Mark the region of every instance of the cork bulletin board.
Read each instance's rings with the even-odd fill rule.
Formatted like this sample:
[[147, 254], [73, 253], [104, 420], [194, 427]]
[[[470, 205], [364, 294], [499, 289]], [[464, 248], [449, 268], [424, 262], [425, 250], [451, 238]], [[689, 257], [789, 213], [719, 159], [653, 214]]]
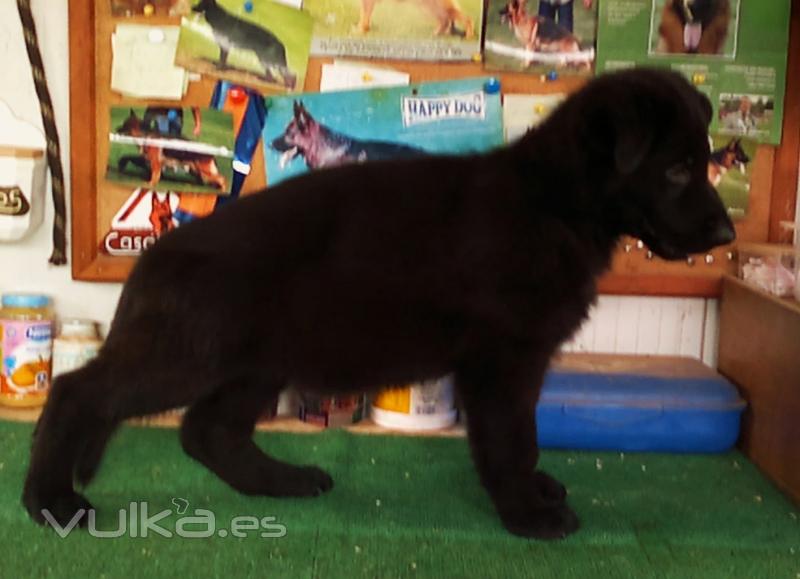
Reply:
[[[109, 109], [113, 106], [143, 106], [146, 102], [123, 97], [111, 90], [111, 38], [117, 23], [178, 24], [179, 18], [152, 16], [114, 17], [108, 0], [69, 0], [70, 88], [71, 109], [72, 273], [74, 280], [123, 282], [136, 258], [105, 255], [99, 250], [105, 228], [120, 205], [131, 192], [130, 188], [106, 180], [104, 171], [109, 145]], [[780, 146], [759, 145], [752, 163], [750, 198], [746, 217], [737, 222], [738, 241], [790, 241], [789, 234], [780, 223], [794, 219], [800, 142], [800, 0], [792, 0], [787, 86], [783, 119], [783, 137]], [[612, 270], [600, 282], [600, 292], [611, 294], [669, 295], [676, 296], [716, 296], [720, 292], [722, 274], [735, 271], [735, 246], [716, 249], [710, 256], [696, 256], [694, 263], [666, 262], [648, 255], [646, 248], [638, 248], [635, 240], [624, 240], [614, 260]], [[380, 63], [410, 74], [411, 83], [490, 75], [500, 78], [503, 93], [567, 93], [577, 90], [586, 80], [575, 76], [563, 76], [553, 80], [513, 72], [499, 73], [485, 70], [480, 63], [435, 63], [416, 61], [389, 61]], [[180, 106], [208, 106], [216, 81], [205, 78], [198, 82], [192, 82]], [[260, 144], [253, 158], [252, 171], [245, 182], [242, 195], [262, 189], [267, 182]], [[312, 57], [309, 62], [303, 91], [312, 92], [319, 88], [322, 65], [334, 59]], [[149, 104], [176, 106], [174, 102], [145, 101]]]

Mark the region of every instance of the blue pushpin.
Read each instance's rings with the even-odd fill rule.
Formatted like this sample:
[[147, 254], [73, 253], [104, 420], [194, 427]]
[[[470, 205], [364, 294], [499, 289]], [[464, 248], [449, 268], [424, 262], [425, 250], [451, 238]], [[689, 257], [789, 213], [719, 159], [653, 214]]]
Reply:
[[484, 91], [488, 94], [494, 94], [498, 93], [501, 89], [501, 84], [498, 78], [491, 77], [484, 85]]
[[250, 13], [253, 11], [253, 4], [252, 0], [246, 0], [244, 3], [244, 8], [245, 12]]
[[167, 119], [171, 121], [175, 121], [178, 117], [178, 112], [174, 109], [170, 109], [167, 113]]
[[558, 76], [558, 73], [554, 70], [552, 70], [547, 73], [546, 78], [549, 81], [553, 81], [557, 80]]

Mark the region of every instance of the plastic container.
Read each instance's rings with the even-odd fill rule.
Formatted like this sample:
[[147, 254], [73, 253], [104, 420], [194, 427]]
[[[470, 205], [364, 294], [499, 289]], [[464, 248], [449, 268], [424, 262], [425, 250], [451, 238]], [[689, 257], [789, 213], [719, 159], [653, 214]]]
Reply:
[[721, 376], [695, 377], [665, 377], [635, 374], [613, 374], [556, 370], [549, 373], [545, 381], [536, 412], [539, 446], [547, 448], [560, 448], [629, 451], [654, 451], [688, 453], [707, 453], [727, 451], [738, 439], [741, 413], [746, 406], [735, 387]]
[[51, 384], [51, 369], [53, 322], [52, 300], [47, 295], [15, 293], [2, 295], [0, 314], [0, 403], [11, 406], [30, 407], [43, 405]]
[[372, 419], [378, 425], [388, 428], [400, 430], [419, 431], [446, 428], [456, 423], [457, 411], [454, 404], [453, 385], [452, 378], [448, 376], [441, 379], [420, 384], [386, 389], [377, 395], [372, 402]]
[[61, 331], [54, 341], [53, 346], [52, 373], [53, 379], [59, 375], [81, 367], [97, 355], [102, 344], [96, 323], [90, 320], [72, 318], [61, 321]]
[[797, 285], [796, 273], [800, 266], [800, 261], [797, 248], [789, 245], [758, 243], [740, 243], [738, 247], [739, 263], [739, 277], [747, 283], [771, 294], [781, 297], [788, 297], [795, 294]]

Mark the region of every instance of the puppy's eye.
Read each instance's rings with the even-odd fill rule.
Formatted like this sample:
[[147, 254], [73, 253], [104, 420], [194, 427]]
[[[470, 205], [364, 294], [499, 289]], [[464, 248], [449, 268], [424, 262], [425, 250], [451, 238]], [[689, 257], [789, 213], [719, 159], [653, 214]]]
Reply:
[[691, 174], [688, 166], [684, 163], [679, 163], [667, 169], [665, 173], [667, 180], [676, 185], [685, 186], [691, 181]]

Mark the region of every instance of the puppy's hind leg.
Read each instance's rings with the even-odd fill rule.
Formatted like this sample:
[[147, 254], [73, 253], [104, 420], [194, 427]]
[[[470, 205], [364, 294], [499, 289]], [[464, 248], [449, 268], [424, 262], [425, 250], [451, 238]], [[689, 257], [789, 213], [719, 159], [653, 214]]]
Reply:
[[140, 338], [152, 336], [146, 326], [126, 332], [111, 332], [99, 356], [84, 367], [57, 378], [36, 428], [30, 463], [23, 491], [23, 504], [33, 519], [43, 524], [47, 519], [46, 512], [62, 526], [68, 524], [79, 510], [92, 508], [86, 499], [73, 489], [73, 477], [84, 483], [88, 482], [96, 470], [107, 442], [120, 422], [128, 418], [159, 412], [189, 404], [208, 392], [202, 367], [189, 360], [166, 363], [169, 352], [147, 352]]
[[73, 491], [73, 471], [81, 452], [97, 430], [106, 428], [107, 421], [95, 410], [96, 404], [95, 396], [102, 396], [103, 371], [99, 362], [94, 362], [83, 368], [58, 377], [55, 381], [44, 409], [35, 429], [31, 459], [23, 493], [23, 503], [33, 519], [40, 523], [45, 523], [47, 513], [64, 527], [81, 508], [87, 510], [93, 508], [84, 497]]
[[232, 380], [216, 389], [213, 393], [193, 404], [185, 415], [181, 429], [181, 440], [184, 450], [192, 457], [204, 465], [232, 487], [245, 494], [281, 497], [286, 496], [297, 497], [318, 495], [331, 489], [333, 485], [331, 477], [321, 469], [313, 466], [295, 466], [273, 459], [262, 451], [252, 439], [255, 424], [265, 408], [276, 400], [283, 386], [282, 382], [243, 378], [238, 381]]
[[564, 537], [578, 528], [577, 516], [565, 505], [566, 493], [563, 485], [545, 473], [537, 470], [538, 452], [536, 437], [535, 408], [539, 390], [547, 364], [547, 357], [525, 358], [524, 353], [503, 352], [495, 350], [493, 354], [475, 355], [456, 372], [457, 387], [466, 411], [468, 434], [474, 461], [483, 485], [488, 492], [506, 528], [514, 534], [542, 539], [554, 539]]

